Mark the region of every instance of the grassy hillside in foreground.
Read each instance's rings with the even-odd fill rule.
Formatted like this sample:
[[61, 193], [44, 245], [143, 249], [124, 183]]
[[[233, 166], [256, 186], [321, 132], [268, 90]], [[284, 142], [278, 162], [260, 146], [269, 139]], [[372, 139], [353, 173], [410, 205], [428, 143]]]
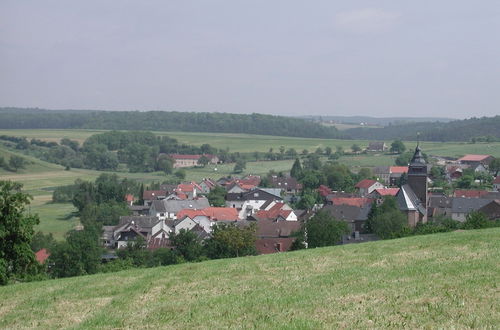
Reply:
[[263, 328], [367, 328], [380, 327], [403, 328], [446, 328], [497, 327], [500, 321], [500, 228], [485, 230], [456, 232], [353, 245], [324, 248], [272, 255], [211, 261], [149, 269], [141, 269], [66, 279], [12, 285], [0, 288], [0, 328], [6, 328], [98, 328], [139, 328], [143, 327], [198, 328], [254, 327]]

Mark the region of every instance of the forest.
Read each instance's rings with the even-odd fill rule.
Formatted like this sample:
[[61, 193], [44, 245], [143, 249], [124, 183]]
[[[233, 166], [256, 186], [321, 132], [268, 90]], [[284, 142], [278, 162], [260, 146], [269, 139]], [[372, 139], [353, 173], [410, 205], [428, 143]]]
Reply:
[[153, 111], [144, 112], [134, 111], [84, 111], [28, 109], [12, 108], [0, 108], [0, 129], [95, 129], [118, 130], [137, 130], [203, 132], [239, 133], [280, 136], [319, 138], [341, 138], [341, 133], [334, 127], [328, 127], [298, 118], [259, 114], [254, 113], [249, 115], [224, 113], [208, 113]]

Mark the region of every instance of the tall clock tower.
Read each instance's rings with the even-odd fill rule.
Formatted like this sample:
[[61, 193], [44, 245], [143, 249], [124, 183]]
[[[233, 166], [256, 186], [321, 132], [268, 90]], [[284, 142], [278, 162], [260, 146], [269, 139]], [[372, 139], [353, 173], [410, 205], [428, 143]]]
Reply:
[[[428, 200], [427, 193], [428, 189], [427, 176], [428, 178], [427, 168], [427, 164], [423, 156], [420, 148], [418, 143], [414, 154], [410, 162], [408, 172], [408, 184], [411, 188], [422, 204], [422, 206], [427, 210]], [[425, 215], [423, 220], [425, 223], [427, 219], [427, 215]]]

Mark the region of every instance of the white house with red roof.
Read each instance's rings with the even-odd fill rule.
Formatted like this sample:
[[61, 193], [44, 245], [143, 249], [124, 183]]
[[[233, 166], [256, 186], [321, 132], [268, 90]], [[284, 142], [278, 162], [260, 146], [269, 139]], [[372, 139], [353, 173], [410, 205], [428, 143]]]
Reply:
[[371, 193], [376, 189], [380, 189], [385, 188], [383, 184], [375, 180], [368, 179], [364, 179], [356, 184], [355, 187], [357, 191], [359, 196], [364, 197]]
[[292, 208], [285, 203], [279, 202], [273, 202], [270, 206], [260, 210], [256, 212], [253, 216], [253, 218], [258, 219], [266, 219], [276, 221], [298, 221], [298, 217], [294, 212]]

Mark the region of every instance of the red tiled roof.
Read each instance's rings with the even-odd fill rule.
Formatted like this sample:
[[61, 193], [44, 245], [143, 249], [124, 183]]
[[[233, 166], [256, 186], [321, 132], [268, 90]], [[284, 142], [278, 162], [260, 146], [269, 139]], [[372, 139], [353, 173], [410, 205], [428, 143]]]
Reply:
[[259, 254], [268, 254], [287, 251], [290, 250], [291, 247], [296, 238], [290, 237], [285, 238], [261, 238], [256, 240], [255, 246]]
[[170, 154], [169, 156], [174, 159], [186, 159], [197, 160], [203, 156], [208, 157], [206, 158], [211, 159], [215, 157], [214, 155], [208, 154], [201, 155], [183, 154]]
[[257, 186], [260, 184], [261, 180], [260, 176], [256, 176], [250, 175], [242, 179], [236, 179], [235, 182], [237, 182], [240, 186], [242, 185], [246, 185]]
[[408, 166], [390, 166], [389, 171], [391, 173], [407, 173], [408, 171]]
[[332, 194], [332, 190], [328, 187], [324, 185], [320, 185], [318, 189], [319, 192], [321, 196], [326, 197], [328, 195]]
[[134, 200], [134, 196], [130, 194], [128, 194], [125, 196], [125, 200], [128, 202], [133, 202]]
[[500, 184], [500, 176], [498, 176], [494, 179], [493, 184]]
[[44, 248], [35, 253], [35, 257], [37, 261], [41, 264], [44, 264], [46, 260], [47, 260], [50, 255], [50, 253]]
[[479, 198], [483, 196], [488, 194], [488, 191], [480, 190], [455, 190], [454, 193], [454, 197], [462, 197], [475, 198]]
[[143, 199], [146, 200], [153, 200], [157, 199], [157, 196], [165, 196], [167, 195], [167, 191], [163, 190], [145, 190], [143, 193]]
[[210, 220], [219, 221], [235, 221], [239, 220], [238, 213], [237, 209], [233, 208], [225, 207], [210, 207], [198, 210], [188, 209], [184, 209], [178, 212], [177, 217], [179, 220], [187, 216], [191, 218], [191, 219], [197, 216], [207, 216]]
[[488, 155], [483, 155], [469, 154], [464, 156], [461, 158], [457, 160], [459, 161], [482, 161], [492, 156]]
[[399, 188], [387, 188], [383, 189], [375, 189], [375, 190], [379, 195], [384, 196], [396, 196], [399, 190]]
[[372, 186], [377, 183], [377, 181], [369, 179], [364, 179], [356, 184], [355, 188], [368, 188]]
[[290, 214], [291, 214], [292, 210], [284, 210], [285, 203], [276, 203], [276, 204], [272, 206], [269, 210], [260, 210], [256, 212], [255, 216], [260, 219], [270, 219], [275, 220], [280, 216], [286, 219]]
[[347, 205], [361, 207], [365, 205], [373, 202], [373, 199], [369, 198], [355, 197], [334, 197], [329, 200], [331, 201], [333, 205]]

